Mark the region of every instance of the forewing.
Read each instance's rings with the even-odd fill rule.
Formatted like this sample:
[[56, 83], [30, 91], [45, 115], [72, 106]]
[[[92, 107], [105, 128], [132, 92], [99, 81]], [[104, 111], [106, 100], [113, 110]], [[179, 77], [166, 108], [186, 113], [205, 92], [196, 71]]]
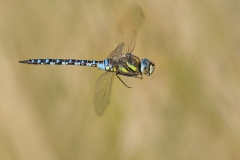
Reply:
[[145, 19], [145, 16], [143, 11], [140, 6], [136, 4], [132, 4], [125, 13], [118, 23], [117, 28], [117, 43], [120, 44], [124, 44], [123, 50], [122, 52], [123, 54], [130, 53], [132, 52], [135, 46], [136, 42], [137, 35], [139, 30], [143, 24]]
[[94, 106], [95, 112], [99, 117], [103, 115], [107, 108], [110, 102], [111, 91], [112, 89], [112, 84], [114, 79], [115, 73], [113, 72], [105, 72], [101, 75], [100, 75], [96, 83], [95, 88], [94, 102]]
[[115, 49], [108, 55], [107, 59], [117, 59], [122, 56], [123, 53], [121, 52], [123, 52], [124, 44], [122, 43], [118, 45], [116, 49]]

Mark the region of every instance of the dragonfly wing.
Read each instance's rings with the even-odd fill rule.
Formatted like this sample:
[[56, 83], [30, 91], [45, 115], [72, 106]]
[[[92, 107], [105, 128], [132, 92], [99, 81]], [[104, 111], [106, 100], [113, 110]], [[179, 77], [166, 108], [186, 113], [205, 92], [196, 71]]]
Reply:
[[143, 24], [145, 19], [145, 16], [143, 11], [139, 5], [135, 4], [133, 5], [131, 5], [125, 13], [125, 14], [120, 20], [117, 26], [117, 43], [120, 44], [124, 44], [124, 46], [122, 50], [122, 54], [131, 53], [133, 50], [135, 46], [136, 42], [136, 38], [139, 30]]
[[103, 115], [107, 108], [110, 102], [111, 91], [112, 89], [112, 84], [114, 79], [115, 73], [113, 72], [105, 72], [101, 75], [100, 75], [96, 83], [95, 88], [94, 102], [94, 106], [95, 112], [99, 117]]
[[121, 57], [123, 53], [121, 52], [123, 52], [124, 44], [122, 43], [118, 45], [116, 49], [115, 49], [108, 55], [107, 59], [115, 59], [115, 60]]
[[140, 6], [139, 6], [136, 4], [132, 5], [131, 5], [123, 17], [122, 17], [117, 26], [117, 41], [118, 45], [115, 50], [114, 50], [108, 55], [107, 59], [116, 59], [120, 58], [123, 54], [130, 53], [132, 52], [135, 46], [136, 42], [136, 38], [139, 30], [143, 24], [145, 19], [145, 16], [143, 11]]

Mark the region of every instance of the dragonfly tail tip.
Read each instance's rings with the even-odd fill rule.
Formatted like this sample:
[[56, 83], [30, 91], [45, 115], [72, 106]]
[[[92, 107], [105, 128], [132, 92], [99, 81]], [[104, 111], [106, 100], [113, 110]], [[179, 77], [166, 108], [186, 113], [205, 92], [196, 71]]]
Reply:
[[27, 61], [25, 60], [22, 60], [17, 62], [21, 63], [27, 63]]

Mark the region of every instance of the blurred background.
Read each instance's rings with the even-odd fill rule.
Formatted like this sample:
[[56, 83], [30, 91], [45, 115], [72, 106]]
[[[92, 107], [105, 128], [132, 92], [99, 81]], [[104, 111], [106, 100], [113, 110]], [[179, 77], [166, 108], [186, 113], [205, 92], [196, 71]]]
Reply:
[[63, 160], [67, 159], [98, 160], [147, 160], [159, 159], [170, 160], [214, 160], [236, 160], [240, 158], [240, 55], [240, 1], [230, 0], [219, 1], [215, 0], [178, 0], [174, 1], [156, 0], [140, 0], [135, 2], [139, 4], [145, 12], [146, 20], [139, 34], [134, 54], [141, 58], [145, 57], [155, 62], [156, 66], [155, 71], [149, 78], [145, 76], [143, 80], [132, 78], [122, 77], [126, 84], [134, 88], [128, 89], [116, 77], [114, 82], [110, 106], [101, 119], [94, 114], [93, 103], [95, 81], [102, 72], [95, 68], [67, 66], [39, 66], [18, 64], [19, 60], [34, 58], [68, 58], [96, 60], [105, 59], [110, 52], [117, 46], [115, 30], [118, 15], [124, 14], [124, 7], [129, 1], [103, 0], [64, 0], [60, 1], [52, 0], [10, 0], [0, 2], [0, 160]]

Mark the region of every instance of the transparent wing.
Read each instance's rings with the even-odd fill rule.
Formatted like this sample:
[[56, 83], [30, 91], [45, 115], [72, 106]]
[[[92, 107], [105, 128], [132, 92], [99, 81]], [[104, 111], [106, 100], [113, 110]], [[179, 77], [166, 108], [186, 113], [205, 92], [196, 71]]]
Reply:
[[140, 6], [136, 4], [132, 4], [125, 13], [125, 14], [120, 20], [117, 26], [117, 43], [120, 44], [124, 44], [123, 48], [122, 49], [122, 54], [131, 53], [133, 50], [135, 46], [136, 42], [136, 38], [139, 30], [143, 24], [145, 19], [145, 16], [143, 11]]
[[105, 72], [101, 75], [100, 75], [96, 83], [95, 88], [94, 102], [94, 106], [95, 112], [99, 117], [103, 115], [107, 108], [110, 102], [111, 91], [112, 89], [112, 84], [114, 79], [115, 73], [113, 72]]
[[122, 54], [123, 50], [123, 49], [125, 45], [122, 43], [118, 45], [116, 49], [115, 49], [108, 55], [107, 59], [115, 59], [115, 60], [119, 58], [120, 56], [121, 58], [121, 56], [123, 53]]

